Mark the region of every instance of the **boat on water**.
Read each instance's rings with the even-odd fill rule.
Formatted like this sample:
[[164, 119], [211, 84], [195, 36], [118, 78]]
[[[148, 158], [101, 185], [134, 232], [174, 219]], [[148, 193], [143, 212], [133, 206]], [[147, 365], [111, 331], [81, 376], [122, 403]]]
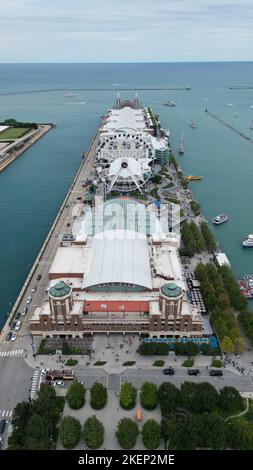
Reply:
[[176, 103], [174, 101], [170, 100], [166, 101], [164, 104], [163, 102], [164, 106], [172, 107], [175, 107], [176, 105]]
[[228, 215], [226, 214], [220, 214], [218, 215], [212, 219], [213, 224], [214, 224], [218, 225], [223, 223], [227, 221], [228, 219]]
[[193, 181], [202, 180], [203, 178], [204, 177], [200, 176], [189, 175], [185, 177], [187, 181]]
[[251, 275], [245, 275], [242, 280], [241, 278], [238, 282], [240, 289], [241, 293], [247, 298], [253, 298], [253, 276]]
[[243, 240], [242, 245], [244, 248], [253, 248], [253, 234], [250, 234]]
[[72, 92], [66, 92], [65, 94], [64, 92], [64, 97], [72, 97], [76, 95]]
[[185, 151], [184, 148], [184, 141], [183, 130], [182, 132], [180, 142], [178, 151], [179, 153], [179, 154], [183, 155]]
[[188, 83], [185, 88], [185, 90], [191, 90], [192, 89], [190, 85]]
[[196, 123], [192, 122], [190, 125], [191, 128], [196, 129], [197, 127]]

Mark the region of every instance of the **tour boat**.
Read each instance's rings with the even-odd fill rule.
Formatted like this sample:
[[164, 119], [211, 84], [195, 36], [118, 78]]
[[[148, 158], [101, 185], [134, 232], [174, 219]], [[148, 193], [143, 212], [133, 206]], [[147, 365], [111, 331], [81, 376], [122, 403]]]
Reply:
[[250, 234], [243, 240], [242, 245], [244, 248], [253, 248], [253, 234]]
[[214, 224], [218, 225], [223, 223], [228, 220], [228, 215], [224, 214], [219, 214], [221, 215], [218, 215], [214, 218], [212, 220], [213, 224]]

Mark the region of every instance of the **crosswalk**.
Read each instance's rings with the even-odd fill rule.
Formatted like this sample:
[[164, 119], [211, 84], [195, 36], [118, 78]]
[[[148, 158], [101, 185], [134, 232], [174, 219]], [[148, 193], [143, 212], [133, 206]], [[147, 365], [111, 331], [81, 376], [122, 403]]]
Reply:
[[15, 357], [20, 356], [22, 355], [24, 350], [22, 349], [15, 349], [17, 350], [1, 351], [0, 353], [0, 357], [7, 357], [7, 356], [11, 357]]
[[35, 397], [40, 384], [41, 372], [39, 370], [35, 370], [33, 375], [30, 394], [30, 399], [34, 399]]
[[13, 410], [0, 410], [0, 418], [3, 419], [9, 420], [11, 419]]

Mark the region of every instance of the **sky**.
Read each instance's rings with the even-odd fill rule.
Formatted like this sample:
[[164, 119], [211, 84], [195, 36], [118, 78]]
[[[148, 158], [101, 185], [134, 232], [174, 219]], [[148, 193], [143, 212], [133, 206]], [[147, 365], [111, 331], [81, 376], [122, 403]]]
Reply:
[[0, 0], [0, 63], [23, 62], [166, 62], [189, 61], [222, 61], [253, 60], [253, 0]]

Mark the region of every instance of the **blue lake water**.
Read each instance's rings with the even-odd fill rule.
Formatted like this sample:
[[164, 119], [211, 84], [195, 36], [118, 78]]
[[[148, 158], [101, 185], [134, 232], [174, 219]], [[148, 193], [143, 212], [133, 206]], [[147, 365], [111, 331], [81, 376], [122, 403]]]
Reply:
[[[221, 212], [227, 212], [230, 218], [226, 224], [213, 228], [221, 248], [225, 251], [232, 264], [235, 275], [239, 277], [246, 273], [253, 273], [253, 250], [243, 250], [240, 244], [244, 236], [253, 232], [252, 202], [253, 198], [253, 145], [207, 115], [204, 108], [209, 110], [253, 138], [253, 89], [241, 89], [229, 90], [230, 86], [246, 87], [253, 86], [253, 63], [188, 63], [164, 64], [27, 64], [0, 64], [0, 120], [12, 117], [18, 120], [45, 122], [54, 122], [57, 126], [0, 174], [0, 326], [5, 321], [6, 313], [14, 302], [73, 178], [80, 164], [81, 154], [87, 147], [100, 121], [100, 117], [114, 102], [118, 88], [173, 87], [183, 87], [190, 83], [192, 91], [138, 91], [141, 104], [151, 106], [160, 117], [163, 127], [171, 129], [171, 146], [177, 150], [182, 129], [185, 137], [185, 155], [179, 160], [184, 173], [202, 175], [204, 181], [192, 183], [192, 188], [206, 218], [210, 221], [213, 216]], [[176, 108], [164, 107], [162, 103], [168, 99], [176, 102]], [[85, 88], [109, 88], [109, 91], [84, 91]], [[121, 98], [132, 98], [133, 92], [121, 92]], [[73, 91], [76, 96], [64, 97], [65, 91]], [[194, 130], [188, 124], [194, 120], [198, 128]]]

